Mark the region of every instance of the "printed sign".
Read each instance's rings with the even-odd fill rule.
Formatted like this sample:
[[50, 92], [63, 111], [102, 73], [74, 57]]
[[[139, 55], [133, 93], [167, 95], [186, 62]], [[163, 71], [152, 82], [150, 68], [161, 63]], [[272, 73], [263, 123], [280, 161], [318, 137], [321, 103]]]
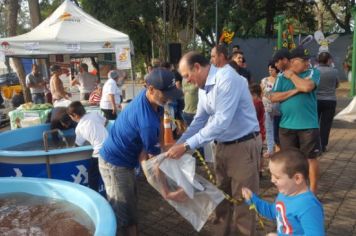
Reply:
[[130, 49], [129, 47], [117, 46], [115, 48], [115, 58], [118, 70], [119, 69], [130, 69], [131, 67], [131, 62]]
[[34, 117], [38, 118], [37, 117], [39, 118], [40, 117], [39, 113], [35, 112], [24, 112], [23, 115], [24, 113], [24, 118]]
[[39, 42], [30, 42], [28, 43], [24, 43], [24, 47], [26, 51], [30, 51], [32, 53], [36, 51], [37, 53], [40, 49], [40, 45]]
[[76, 52], [80, 51], [80, 43], [67, 43], [65, 46], [65, 50], [71, 52]]

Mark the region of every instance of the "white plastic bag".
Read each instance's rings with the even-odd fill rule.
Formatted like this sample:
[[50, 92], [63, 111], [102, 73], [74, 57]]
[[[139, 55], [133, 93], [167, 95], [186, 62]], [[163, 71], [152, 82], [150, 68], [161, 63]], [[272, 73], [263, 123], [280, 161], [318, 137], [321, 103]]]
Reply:
[[187, 220], [188, 220], [197, 231], [200, 231], [206, 222], [209, 216], [220, 202], [224, 199], [223, 193], [207, 180], [200, 176], [195, 174], [195, 158], [188, 154], [183, 155], [180, 159], [176, 160], [165, 158], [165, 153], [163, 153], [142, 163], [142, 168], [148, 181], [168, 202], [172, 206]]

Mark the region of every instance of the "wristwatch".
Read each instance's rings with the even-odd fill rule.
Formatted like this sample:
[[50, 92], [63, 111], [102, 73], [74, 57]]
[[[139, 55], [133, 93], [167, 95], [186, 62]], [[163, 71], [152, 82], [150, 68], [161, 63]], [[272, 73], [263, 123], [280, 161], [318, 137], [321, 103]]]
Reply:
[[191, 149], [188, 143], [184, 143], [185, 152], [186, 151], [192, 150]]

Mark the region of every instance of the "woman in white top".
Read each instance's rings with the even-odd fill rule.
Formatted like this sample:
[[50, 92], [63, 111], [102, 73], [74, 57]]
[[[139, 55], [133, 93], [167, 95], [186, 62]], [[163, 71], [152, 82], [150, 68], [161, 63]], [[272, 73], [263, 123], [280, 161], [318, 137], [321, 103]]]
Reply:
[[125, 77], [125, 72], [116, 70], [111, 70], [108, 74], [108, 79], [105, 83], [103, 87], [101, 100], [100, 103], [100, 107], [106, 119], [111, 120], [115, 120], [117, 116], [117, 112], [120, 107], [121, 99], [121, 90], [119, 86], [121, 86]]
[[271, 92], [273, 87], [279, 71], [278, 70], [272, 63], [268, 63], [268, 69], [270, 76], [266, 77], [261, 80], [261, 85], [263, 97], [262, 98], [263, 103], [265, 111], [265, 123], [266, 133], [267, 151], [264, 155], [264, 157], [269, 157], [274, 151], [274, 127], [273, 123], [274, 123], [273, 119], [274, 119], [273, 109], [273, 105], [269, 98], [268, 94]]

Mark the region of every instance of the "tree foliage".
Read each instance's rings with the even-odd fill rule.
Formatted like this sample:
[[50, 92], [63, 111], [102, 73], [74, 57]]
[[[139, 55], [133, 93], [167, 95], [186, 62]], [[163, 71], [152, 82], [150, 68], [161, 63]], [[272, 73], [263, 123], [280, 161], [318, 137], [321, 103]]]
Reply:
[[329, 13], [334, 21], [336, 21], [337, 25], [346, 33], [351, 33], [351, 26], [350, 22], [352, 18], [352, 16], [351, 11], [354, 6], [355, 8], [355, 0], [321, 0], [325, 8]]
[[[289, 22], [293, 22], [296, 33], [311, 34], [318, 29], [326, 31], [343, 31], [347, 33], [351, 32], [351, 9], [355, 4], [355, 0], [251, 0], [197, 0], [195, 32], [193, 32], [193, 0], [99, 0], [72, 0], [94, 17], [106, 24], [129, 35], [134, 44], [136, 56], [148, 63], [153, 53], [162, 59], [167, 58], [167, 44], [173, 42], [182, 43], [183, 50], [191, 48], [193, 44], [193, 35], [198, 35], [197, 41], [200, 45], [206, 45], [210, 47], [216, 44], [216, 40], [221, 34], [223, 27], [231, 27], [237, 37], [243, 38], [248, 37], [272, 37], [276, 35], [275, 29], [276, 23], [273, 19], [278, 15], [283, 14]], [[45, 20], [64, 0], [42, 0], [40, 4], [41, 18]], [[18, 25], [17, 33], [22, 33], [29, 28], [29, 17], [25, 15], [26, 10], [22, 6], [19, 15]], [[12, 0], [0, 0], [0, 34], [4, 35], [4, 27], [5, 11], [2, 10], [5, 3]], [[217, 35], [216, 34], [216, 3], [218, 4]], [[28, 1], [19, 0], [20, 4]]]

